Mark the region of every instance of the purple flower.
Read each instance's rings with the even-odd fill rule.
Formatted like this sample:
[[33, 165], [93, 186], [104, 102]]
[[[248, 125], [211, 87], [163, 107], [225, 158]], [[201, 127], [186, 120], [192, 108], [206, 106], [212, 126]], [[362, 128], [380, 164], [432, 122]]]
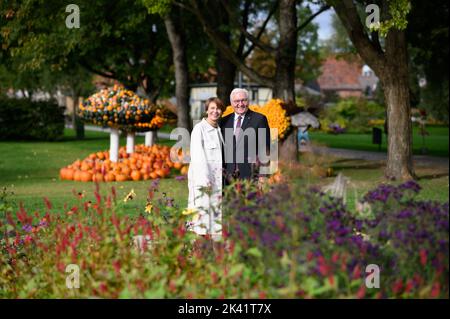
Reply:
[[27, 224], [23, 226], [22, 229], [27, 232], [31, 232], [33, 227], [31, 226], [33, 225]]
[[175, 179], [175, 180], [179, 181], [183, 181], [186, 180], [186, 176], [182, 175], [178, 175], [180, 176], [176, 176]]

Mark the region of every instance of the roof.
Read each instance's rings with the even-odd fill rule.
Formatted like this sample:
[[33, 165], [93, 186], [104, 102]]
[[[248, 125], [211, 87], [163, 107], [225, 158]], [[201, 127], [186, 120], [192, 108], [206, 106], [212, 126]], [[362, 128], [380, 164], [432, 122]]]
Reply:
[[334, 56], [330, 56], [323, 62], [321, 71], [323, 71], [317, 80], [321, 90], [362, 90], [360, 79], [362, 71], [363, 63], [359, 58], [352, 61], [344, 59], [339, 59]]

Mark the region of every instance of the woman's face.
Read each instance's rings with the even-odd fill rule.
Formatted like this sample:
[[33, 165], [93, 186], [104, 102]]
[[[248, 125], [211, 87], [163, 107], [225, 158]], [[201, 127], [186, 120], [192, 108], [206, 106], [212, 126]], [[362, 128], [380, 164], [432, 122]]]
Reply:
[[219, 108], [215, 102], [210, 102], [210, 103], [207, 110], [207, 115], [208, 119], [215, 122], [219, 120], [222, 114], [222, 110]]

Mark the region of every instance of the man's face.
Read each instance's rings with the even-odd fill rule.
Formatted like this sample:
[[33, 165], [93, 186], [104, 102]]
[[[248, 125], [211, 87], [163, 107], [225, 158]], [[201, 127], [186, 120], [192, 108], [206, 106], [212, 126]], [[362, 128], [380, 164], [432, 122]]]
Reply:
[[243, 92], [239, 92], [234, 94], [233, 95], [231, 103], [236, 114], [241, 115], [247, 112], [249, 104], [248, 99], [245, 93]]

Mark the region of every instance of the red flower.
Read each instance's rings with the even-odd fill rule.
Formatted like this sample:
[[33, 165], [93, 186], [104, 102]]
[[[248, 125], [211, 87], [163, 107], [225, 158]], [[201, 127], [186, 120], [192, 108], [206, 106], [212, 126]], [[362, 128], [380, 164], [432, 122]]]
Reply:
[[354, 269], [353, 270], [352, 277], [353, 279], [357, 279], [361, 278], [361, 270], [359, 265], [356, 265]]
[[403, 288], [403, 283], [402, 279], [400, 279], [396, 281], [393, 285], [392, 289], [395, 295], [396, 294], [397, 294], [401, 292]]
[[414, 286], [413, 280], [409, 279], [406, 284], [405, 288], [405, 292], [408, 293], [410, 293], [412, 290]]
[[365, 297], [366, 292], [366, 288], [365, 285], [362, 285], [359, 289], [357, 293], [357, 298], [361, 299]]
[[440, 284], [439, 282], [435, 282], [433, 285], [430, 296], [432, 297], [430, 298], [438, 298], [440, 294]]
[[425, 266], [427, 262], [427, 251], [424, 249], [420, 249], [419, 253], [420, 257], [420, 261], [423, 267], [424, 266]]
[[120, 274], [121, 267], [120, 260], [117, 260], [113, 261], [112, 265], [113, 265], [115, 272], [117, 275], [121, 275]]

